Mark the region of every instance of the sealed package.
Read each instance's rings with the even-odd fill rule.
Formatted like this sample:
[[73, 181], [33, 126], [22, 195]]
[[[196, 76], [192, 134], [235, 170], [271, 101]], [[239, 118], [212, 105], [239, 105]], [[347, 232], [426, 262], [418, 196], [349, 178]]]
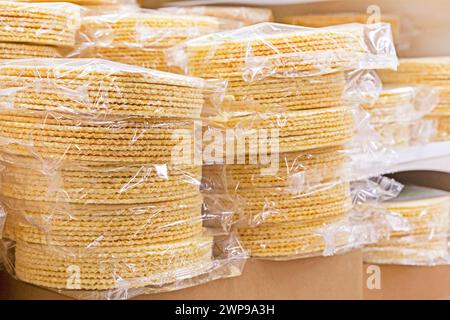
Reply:
[[89, 14], [83, 17], [76, 50], [69, 55], [74, 56], [96, 58], [100, 58], [166, 71], [178, 71], [167, 66], [165, 55], [165, 49], [190, 39], [229, 28], [239, 27], [239, 22], [218, 19], [213, 17], [189, 15], [173, 14], [147, 9], [140, 9], [106, 13], [95, 15]]
[[449, 193], [439, 190], [429, 188], [414, 186], [406, 186], [401, 194], [396, 198], [378, 205], [387, 211], [398, 214], [408, 222], [408, 226], [402, 230], [391, 231], [389, 238], [385, 240], [368, 246], [364, 248], [364, 260], [369, 263], [392, 264], [421, 265], [431, 265], [443, 263], [448, 263], [448, 240], [450, 205], [450, 197]]
[[436, 106], [438, 102], [438, 91], [432, 86], [419, 85], [401, 86], [388, 85], [384, 87], [375, 103], [368, 105], [363, 105], [364, 109], [370, 113], [370, 122], [379, 134], [383, 143], [388, 146], [403, 147], [431, 141], [435, 133], [436, 126], [427, 122], [424, 117], [430, 114]]
[[[138, 294], [173, 290], [224, 277], [238, 275], [247, 256], [233, 234], [228, 235], [227, 216], [223, 217], [217, 203], [206, 217], [203, 213], [205, 205], [200, 189], [202, 178], [201, 162], [196, 164], [195, 121], [200, 120], [203, 108], [221, 101], [225, 83], [161, 72], [97, 59], [31, 59], [0, 62], [1, 112], [0, 148], [1, 204], [7, 215], [3, 236], [4, 255], [7, 269], [18, 279], [72, 296], [83, 298], [128, 298]], [[205, 228], [203, 222], [216, 228]]]
[[389, 84], [421, 84], [434, 86], [438, 92], [439, 98], [439, 103], [427, 117], [429, 119], [438, 122], [438, 132], [435, 139], [440, 140], [444, 140], [448, 139], [449, 131], [447, 130], [450, 111], [450, 58], [446, 57], [425, 57], [423, 58], [409, 58], [401, 59], [397, 72], [385, 70], [381, 71], [380, 75], [384, 83]]

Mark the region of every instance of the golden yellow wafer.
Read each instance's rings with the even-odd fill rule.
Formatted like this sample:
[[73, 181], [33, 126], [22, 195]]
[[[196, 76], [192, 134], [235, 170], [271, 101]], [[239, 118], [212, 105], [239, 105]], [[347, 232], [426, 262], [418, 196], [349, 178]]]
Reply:
[[212, 239], [208, 237], [198, 237], [184, 241], [158, 245], [146, 246], [138, 246], [122, 248], [92, 248], [92, 250], [78, 253], [67, 253], [57, 250], [53, 247], [25, 243], [21, 241], [17, 242], [15, 250], [15, 267], [17, 277], [26, 282], [51, 288], [78, 290], [100, 290], [124, 288], [133, 288], [154, 285], [158, 286], [179, 280], [194, 277], [205, 272], [211, 267], [212, 247]]
[[162, 165], [140, 164], [88, 165], [77, 164], [53, 169], [44, 169], [45, 163], [41, 167], [31, 159], [25, 158], [19, 158], [20, 162], [11, 163], [1, 162], [3, 169], [0, 173], [3, 186], [0, 192], [3, 196], [26, 200], [39, 201], [51, 201], [84, 204], [133, 204], [166, 201], [180, 199], [188, 195], [194, 195], [199, 193], [199, 187], [201, 179], [201, 167], [184, 167], [174, 168], [168, 165]]
[[[223, 123], [224, 128], [229, 129], [234, 129], [235, 133], [236, 139], [243, 139], [259, 132], [258, 130], [265, 130], [268, 137], [258, 136], [258, 145], [251, 143], [246, 146], [244, 150], [238, 150], [238, 153], [258, 154], [262, 145], [270, 146], [274, 139], [278, 139], [279, 148], [279, 152], [290, 152], [342, 145], [350, 141], [354, 131], [353, 108], [347, 107], [341, 107], [339, 108], [326, 108], [314, 110], [308, 110], [294, 111], [279, 113], [264, 113], [252, 114], [245, 116], [238, 116], [227, 119], [221, 118], [216, 118], [217, 121]], [[220, 127], [216, 130], [220, 131], [224, 129]], [[279, 137], [274, 137], [277, 133]]]
[[435, 259], [444, 258], [447, 254], [448, 248], [447, 237], [449, 229], [450, 215], [450, 197], [448, 193], [440, 190], [415, 186], [406, 186], [398, 198], [384, 202], [380, 206], [384, 209], [399, 215], [409, 223], [408, 230], [392, 230], [390, 239], [369, 245], [364, 251], [364, 259], [369, 262], [380, 263], [413, 264], [418, 263], [432, 263]]
[[122, 12], [114, 14], [101, 15], [97, 16], [88, 16], [83, 18], [80, 32], [82, 41], [104, 47], [129, 46], [152, 47], [166, 48], [187, 40], [206, 34], [219, 31], [221, 28], [221, 21], [215, 18], [202, 16], [175, 15], [162, 12], [142, 9], [137, 12]]
[[202, 79], [166, 73], [103, 60], [89, 59], [31, 59], [25, 60], [3, 61], [0, 65], [0, 88], [11, 94], [3, 96], [4, 105], [8, 103], [17, 108], [26, 108], [36, 110], [57, 110], [67, 112], [109, 115], [115, 115], [194, 118], [200, 116], [202, 108], [208, 96], [223, 89], [223, 85], [216, 82], [212, 84]]
[[170, 202], [162, 202], [134, 205], [92, 205], [58, 204], [2, 198], [8, 210], [8, 217], [5, 227], [7, 231], [3, 236], [19, 241], [61, 247], [75, 247], [88, 249], [93, 248], [128, 247], [178, 241], [198, 235], [202, 232], [202, 218], [201, 213], [202, 199], [200, 195]]
[[0, 43], [0, 60], [5, 59], [12, 59], [35, 58], [57, 58], [61, 57], [60, 51], [56, 48], [51, 46], [37, 45], [28, 44], [12, 43], [8, 43]]
[[192, 122], [184, 121], [174, 121], [150, 119], [141, 119], [109, 121], [97, 121], [76, 119], [48, 113], [10, 110], [0, 111], [0, 134], [3, 140], [0, 147], [3, 152], [19, 155], [49, 157], [65, 160], [83, 160], [98, 162], [145, 162], [153, 164], [187, 164], [192, 163], [193, 152], [176, 153], [181, 144], [186, 145], [193, 151], [193, 141], [194, 128]]
[[315, 149], [302, 152], [294, 152], [281, 154], [277, 156], [276, 163], [277, 166], [274, 172], [269, 171], [271, 164], [266, 165], [249, 163], [248, 156], [245, 164], [213, 165], [203, 166], [203, 178], [206, 184], [218, 184], [214, 186], [215, 190], [223, 185], [224, 189], [231, 192], [238, 188], [242, 189], [247, 188], [278, 188], [290, 190], [294, 192], [299, 191], [322, 184], [338, 181], [343, 176], [347, 161], [349, 160], [342, 147], [332, 147], [328, 148]]
[[242, 209], [243, 213], [241, 218], [245, 221], [250, 221], [251, 224], [272, 223], [282, 224], [287, 222], [302, 221], [306, 224], [314, 221], [341, 216], [350, 210], [352, 205], [351, 200], [350, 189], [348, 183], [344, 183], [333, 186], [325, 187], [321, 190], [316, 192], [295, 195], [284, 190], [278, 190], [270, 188], [260, 188], [238, 189], [235, 193], [245, 202]]
[[43, 4], [35, 3], [21, 3], [9, 1], [0, 1], [0, 8], [1, 12], [0, 17], [0, 42], [21, 42], [47, 45], [68, 46], [74, 46], [76, 33], [80, 26], [80, 7], [67, 3], [47, 3]]
[[171, 50], [169, 54], [173, 63], [188, 69], [189, 74], [204, 77], [217, 77], [227, 79], [233, 77], [243, 77], [249, 82], [259, 80], [276, 75], [280, 77], [293, 77], [305, 75], [330, 73], [344, 69], [354, 68], [355, 63], [368, 63], [367, 57], [371, 55], [371, 68], [375, 65], [377, 55], [383, 56], [383, 66], [388, 67], [395, 66], [396, 62], [393, 45], [385, 42], [386, 50], [381, 54], [368, 47], [365, 40], [367, 28], [383, 28], [390, 32], [387, 25], [378, 25], [374, 27], [366, 25], [344, 25], [331, 28], [304, 28], [286, 25], [264, 23], [230, 32], [220, 33], [206, 36], [186, 42], [184, 50], [186, 59], [179, 52], [180, 48]]
[[[280, 258], [290, 256], [303, 256], [318, 255], [328, 247], [323, 236], [315, 231], [331, 223], [336, 223], [344, 217], [333, 217], [328, 219], [318, 220], [310, 223], [298, 222], [293, 222], [278, 224], [264, 224], [260, 226], [251, 228], [239, 228], [238, 231], [241, 241], [245, 249], [248, 250], [252, 257], [271, 258]], [[344, 244], [346, 240], [338, 238], [335, 244], [337, 246]]]

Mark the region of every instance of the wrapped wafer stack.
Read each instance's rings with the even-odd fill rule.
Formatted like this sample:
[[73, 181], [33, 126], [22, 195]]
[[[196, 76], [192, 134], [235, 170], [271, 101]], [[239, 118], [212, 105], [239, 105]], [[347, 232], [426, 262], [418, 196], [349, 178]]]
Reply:
[[[102, 60], [76, 59], [28, 59], [0, 63], [0, 88], [4, 93], [0, 118], [1, 202], [8, 214], [3, 241], [13, 242], [14, 259], [9, 265], [15, 268], [11, 271], [19, 280], [83, 297], [107, 299], [112, 292], [115, 298], [127, 298], [136, 294], [130, 289], [141, 288], [139, 293], [175, 289], [196, 283], [195, 277], [201, 275], [201, 281], [238, 273], [239, 269], [233, 262], [246, 257], [231, 237], [215, 247], [213, 256], [213, 238], [204, 231], [202, 213], [203, 199], [199, 189], [201, 181], [201, 166], [193, 162], [195, 121], [212, 96], [223, 89], [222, 83], [146, 69]], [[232, 251], [234, 261], [227, 258]]]
[[72, 54], [82, 57], [95, 58], [100, 58], [165, 71], [179, 72], [176, 68], [171, 68], [166, 64], [165, 50], [170, 47], [192, 38], [198, 37], [202, 35], [219, 31], [228, 28], [239, 26], [239, 22], [218, 19], [213, 17], [189, 15], [180, 15], [145, 9], [131, 10], [95, 15], [91, 14], [83, 18], [77, 48]]
[[388, 85], [384, 87], [375, 103], [363, 106], [365, 110], [369, 112], [371, 116], [370, 121], [380, 136], [384, 145], [391, 147], [404, 147], [420, 143], [426, 143], [432, 140], [436, 132], [436, 125], [434, 121], [426, 120], [425, 116], [430, 113], [436, 106], [438, 102], [438, 92], [434, 87], [423, 85]]
[[449, 228], [450, 202], [450, 194], [440, 190], [415, 186], [406, 186], [400, 195], [396, 198], [379, 205], [385, 210], [398, 215], [407, 221], [408, 225], [402, 230], [392, 231], [389, 239], [372, 245], [367, 246], [364, 250], [364, 259], [367, 263], [421, 265], [433, 264], [448, 261], [448, 242], [447, 240]]
[[400, 59], [399, 69], [395, 72], [384, 70], [379, 73], [384, 83], [389, 84], [418, 84], [434, 86], [438, 90], [439, 101], [437, 106], [427, 116], [427, 118], [436, 122], [438, 127], [438, 132], [435, 138], [437, 140], [447, 140], [450, 135], [449, 127], [450, 119], [450, 57], [425, 57], [421, 58], [410, 58]]
[[[236, 143], [230, 158], [230, 149], [223, 150], [227, 157], [226, 162], [212, 162], [203, 168], [203, 178], [211, 193], [231, 193], [243, 202], [235, 216], [236, 228], [244, 245], [253, 257], [288, 259], [322, 254], [328, 248], [320, 229], [347, 221], [351, 203], [350, 185], [345, 181], [348, 159], [345, 148], [355, 133], [355, 106], [345, 95], [349, 85], [347, 71], [363, 68], [395, 67], [396, 61], [389, 26], [346, 25], [333, 28], [305, 28], [269, 23], [263, 23], [231, 31], [214, 34], [191, 40], [169, 51], [170, 62], [183, 68], [188, 74], [208, 78], [226, 79], [228, 83], [225, 100], [220, 109], [209, 115], [219, 132], [223, 131], [228, 146], [230, 136]], [[348, 239], [344, 234], [332, 235], [335, 248], [344, 247]], [[369, 47], [366, 36], [370, 33], [378, 34], [373, 39], [384, 39], [384, 50], [378, 51], [383, 46], [380, 42]], [[213, 129], [208, 127], [207, 137], [217, 137]], [[213, 148], [204, 140], [206, 154]]]
[[9, 1], [0, 1], [0, 19], [1, 23], [0, 42], [0, 60], [5, 59], [38, 58], [52, 58], [61, 57], [62, 51], [68, 50], [75, 45], [76, 34], [80, 26], [80, 7], [69, 3], [21, 3]]

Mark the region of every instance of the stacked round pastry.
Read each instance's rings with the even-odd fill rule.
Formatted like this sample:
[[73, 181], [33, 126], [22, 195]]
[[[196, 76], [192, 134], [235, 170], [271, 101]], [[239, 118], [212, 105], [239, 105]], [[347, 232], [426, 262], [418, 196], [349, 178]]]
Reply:
[[210, 33], [218, 31], [225, 27], [224, 22], [217, 18], [202, 16], [178, 15], [144, 9], [113, 13], [87, 16], [82, 19], [78, 52], [81, 57], [95, 57], [165, 71], [180, 71], [168, 65], [165, 56], [165, 50], [186, 40]]
[[75, 46], [76, 34], [80, 26], [80, 7], [67, 3], [21, 3], [9, 1], [0, 1], [0, 60], [5, 59], [38, 58], [55, 58], [61, 56], [60, 47], [69, 47]]
[[[364, 109], [370, 113], [370, 121], [379, 135], [383, 144], [387, 146], [398, 147], [408, 146], [417, 142], [423, 142], [430, 141], [433, 137], [435, 129], [429, 130], [423, 130], [424, 126], [428, 121], [423, 118], [428, 114], [436, 107], [438, 99], [437, 91], [433, 87], [421, 85], [388, 85], [383, 88], [377, 100], [371, 105], [364, 105]], [[436, 124], [432, 123], [433, 127]]]
[[[224, 165], [204, 166], [203, 179], [210, 185], [209, 192], [231, 192], [243, 206], [236, 215], [237, 230], [244, 245], [254, 257], [288, 257], [319, 254], [326, 248], [326, 240], [315, 231], [326, 226], [344, 221], [352, 204], [348, 184], [343, 182], [347, 159], [344, 146], [352, 139], [355, 130], [353, 106], [344, 97], [347, 83], [345, 71], [364, 64], [361, 58], [372, 54], [365, 40], [364, 26], [355, 25], [321, 29], [302, 28], [276, 24], [265, 23], [257, 25], [211, 35], [188, 41], [184, 46], [173, 49], [170, 54], [189, 74], [206, 78], [226, 79], [229, 85], [223, 107], [213, 119], [219, 128], [233, 133], [235, 140], [243, 142], [250, 132], [267, 132], [256, 137], [256, 145], [250, 140], [245, 149], [237, 149], [235, 161]], [[345, 242], [345, 238], [337, 237], [334, 241], [337, 247]], [[270, 163], [262, 164], [261, 157], [267, 157]], [[275, 138], [266, 131], [277, 131]], [[267, 153], [260, 146], [265, 145]]]
[[410, 264], [430, 264], [438, 262], [441, 259], [446, 259], [448, 255], [448, 245], [447, 240], [449, 228], [450, 204], [450, 197], [449, 193], [439, 190], [415, 186], [406, 186], [398, 198], [380, 204], [383, 209], [399, 215], [408, 222], [408, 228], [403, 230], [392, 231], [389, 239], [377, 243], [369, 246], [364, 249], [364, 259], [369, 263]]
[[158, 10], [170, 13], [177, 14], [200, 15], [239, 21], [246, 25], [256, 24], [257, 23], [273, 21], [273, 15], [271, 10], [267, 8], [245, 7], [238, 7], [228, 6], [224, 7], [220, 6], [186, 6], [182, 7], [163, 7]]
[[[9, 106], [1, 111], [1, 200], [9, 215], [5, 235], [16, 241], [15, 256], [15, 271], [18, 278], [31, 283], [59, 289], [79, 289], [98, 290], [151, 285], [160, 285], [204, 273], [212, 264], [212, 238], [203, 234], [201, 209], [203, 202], [199, 188], [201, 180], [201, 167], [193, 164], [193, 151], [178, 154], [179, 146], [193, 150], [194, 119], [199, 116], [208, 94], [204, 89], [212, 87], [202, 79], [172, 74], [100, 60], [72, 59], [31, 59], [6, 61], [0, 64], [0, 88], [12, 95], [4, 97]], [[67, 280], [73, 267], [79, 268], [80, 280], [76, 288], [67, 287]]]
[[423, 58], [410, 58], [400, 59], [400, 65], [396, 72], [383, 70], [380, 74], [384, 84], [422, 84], [434, 86], [437, 88], [439, 96], [439, 102], [435, 109], [429, 114], [428, 118], [438, 122], [440, 130], [437, 139], [448, 139], [450, 132], [448, 129], [448, 122], [450, 118], [450, 57], [425, 57]]

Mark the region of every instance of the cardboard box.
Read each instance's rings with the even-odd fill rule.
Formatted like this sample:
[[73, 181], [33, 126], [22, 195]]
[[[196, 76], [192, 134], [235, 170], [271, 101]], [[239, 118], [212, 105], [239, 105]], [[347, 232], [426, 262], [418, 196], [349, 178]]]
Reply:
[[[322, 257], [289, 261], [276, 261], [250, 260], [245, 267], [243, 275], [239, 277], [214, 281], [206, 284], [177, 291], [153, 295], [147, 295], [136, 297], [138, 299], [272, 299], [362, 299], [362, 256], [360, 251], [356, 250], [345, 254], [331, 257]], [[63, 299], [66, 298], [53, 292], [14, 280], [3, 271], [0, 275], [0, 299]]]
[[373, 267], [368, 270], [370, 265], [364, 264], [364, 299], [374, 300], [379, 299], [395, 300], [402, 299], [450, 299], [450, 265], [444, 266], [435, 266], [431, 267], [425, 266], [411, 266], [389, 265], [379, 265], [380, 284], [380, 288], [373, 288]]

